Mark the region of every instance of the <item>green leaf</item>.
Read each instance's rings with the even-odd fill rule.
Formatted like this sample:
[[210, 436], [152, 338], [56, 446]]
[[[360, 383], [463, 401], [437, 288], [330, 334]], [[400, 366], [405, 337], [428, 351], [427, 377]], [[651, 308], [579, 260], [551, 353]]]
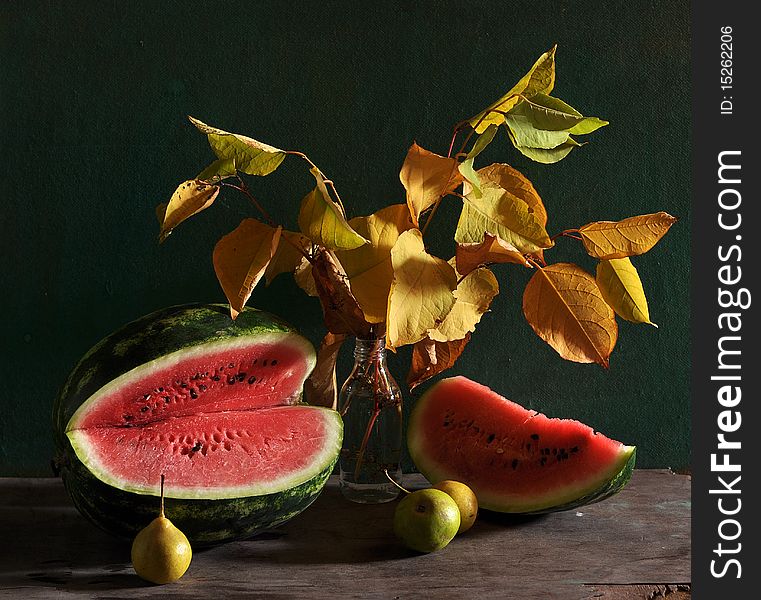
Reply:
[[[468, 122], [479, 134], [484, 132], [491, 125], [501, 125], [504, 121], [504, 113], [512, 109], [520, 100], [520, 95], [532, 96], [538, 93], [549, 94], [554, 87], [555, 79], [555, 59], [556, 45], [552, 49], [540, 56], [528, 73], [521, 78], [517, 84], [498, 100], [472, 118]], [[492, 112], [494, 109], [501, 112]]]
[[202, 171], [196, 178], [196, 179], [204, 181], [212, 181], [225, 179], [236, 175], [235, 162], [231, 159], [217, 159]]
[[191, 123], [202, 132], [206, 134], [211, 147], [220, 160], [232, 160], [236, 169], [247, 174], [263, 176], [271, 173], [282, 163], [286, 155], [285, 151], [263, 143], [243, 135], [231, 133], [208, 125], [193, 117], [189, 116]]
[[298, 220], [301, 232], [315, 243], [323, 246], [332, 250], [351, 250], [359, 247], [369, 242], [357, 233], [348, 223], [341, 208], [330, 196], [320, 172], [315, 168], [309, 169], [316, 180], [316, 187], [302, 199]]
[[530, 98], [526, 98], [510, 111], [510, 115], [522, 115], [529, 119], [534, 126], [539, 129], [558, 131], [563, 130], [579, 135], [590, 133], [609, 123], [596, 117], [585, 117], [578, 111], [560, 99], [543, 94], [536, 94]]
[[518, 145], [509, 129], [508, 130], [509, 136], [516, 149], [529, 158], [537, 162], [545, 164], [550, 164], [558, 162], [564, 158], [576, 147], [584, 145], [578, 142], [569, 136], [566, 142], [554, 148], [548, 149], [536, 148]]
[[466, 194], [462, 210], [455, 234], [455, 241], [459, 244], [483, 242], [486, 233], [492, 234], [517, 248], [522, 253], [533, 254], [553, 246], [539, 215], [534, 212], [525, 201], [493, 182], [489, 181], [482, 185], [482, 197], [478, 198], [470, 191]]
[[470, 185], [476, 198], [480, 198], [482, 194], [480, 179], [473, 166], [474, 162], [474, 158], [467, 158], [466, 160], [459, 164], [458, 168], [461, 174]]
[[498, 126], [492, 123], [483, 133], [479, 135], [470, 151], [467, 155], [467, 159], [475, 159], [493, 140], [498, 130]]
[[516, 147], [524, 147], [542, 149], [553, 149], [567, 142], [570, 137], [569, 131], [547, 130], [537, 128], [529, 118], [525, 116], [511, 113], [506, 116], [506, 123], [511, 135], [511, 139]]
[[630, 322], [649, 324], [658, 327], [650, 319], [648, 306], [642, 283], [636, 269], [628, 258], [603, 260], [598, 264], [596, 272], [596, 281], [604, 299], [619, 316]]

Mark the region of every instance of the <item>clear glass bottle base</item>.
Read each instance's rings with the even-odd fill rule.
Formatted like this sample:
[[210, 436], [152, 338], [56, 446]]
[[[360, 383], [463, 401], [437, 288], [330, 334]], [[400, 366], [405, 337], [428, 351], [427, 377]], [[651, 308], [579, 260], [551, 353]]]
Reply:
[[398, 496], [400, 492], [399, 488], [389, 482], [385, 484], [380, 483], [362, 484], [348, 482], [343, 479], [339, 481], [339, 485], [342, 495], [347, 499], [353, 502], [364, 504], [375, 504], [389, 502], [395, 500]]

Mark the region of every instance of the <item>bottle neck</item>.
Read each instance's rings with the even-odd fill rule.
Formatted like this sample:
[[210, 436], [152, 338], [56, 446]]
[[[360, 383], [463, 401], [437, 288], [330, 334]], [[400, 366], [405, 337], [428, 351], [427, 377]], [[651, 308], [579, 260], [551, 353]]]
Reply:
[[363, 363], [369, 361], [379, 361], [385, 363], [386, 358], [385, 341], [385, 337], [374, 339], [364, 339], [356, 338], [354, 351], [355, 363]]

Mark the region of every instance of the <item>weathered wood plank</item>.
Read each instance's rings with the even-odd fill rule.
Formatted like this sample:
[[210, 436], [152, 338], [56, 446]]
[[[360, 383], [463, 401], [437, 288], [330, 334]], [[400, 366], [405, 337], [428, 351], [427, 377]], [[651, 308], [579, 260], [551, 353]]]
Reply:
[[[70, 504], [58, 480], [0, 479], [0, 597], [49, 598], [65, 593], [65, 597], [130, 598], [207, 598], [212, 589], [217, 597], [242, 596], [262, 598], [459, 598], [477, 595], [532, 599], [640, 598], [646, 592], [690, 582], [690, 477], [662, 471], [636, 471], [631, 484], [620, 494], [601, 503], [573, 511], [533, 518], [517, 518], [483, 513], [472, 530], [436, 554], [420, 555], [407, 551], [394, 540], [391, 525], [395, 504], [364, 506], [343, 501], [333, 478], [320, 498], [305, 513], [275, 531], [247, 540], [197, 552], [186, 576], [174, 586], [150, 587], [137, 578], [129, 564], [129, 545], [110, 538], [86, 522]], [[423, 479], [413, 475], [405, 484], [412, 487], [423, 485]]]

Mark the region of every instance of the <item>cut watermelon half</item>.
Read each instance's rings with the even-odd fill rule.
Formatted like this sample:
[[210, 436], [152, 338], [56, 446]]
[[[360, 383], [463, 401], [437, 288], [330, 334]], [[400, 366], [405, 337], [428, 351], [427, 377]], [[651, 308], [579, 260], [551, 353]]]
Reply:
[[157, 515], [154, 497], [159, 495], [162, 473], [165, 478], [168, 517], [194, 541], [209, 543], [247, 536], [287, 520], [308, 506], [320, 492], [338, 457], [342, 442], [343, 422], [336, 411], [300, 403], [303, 383], [315, 365], [315, 350], [309, 342], [272, 315], [247, 308], [232, 322], [223, 306], [193, 305], [166, 309], [128, 325], [101, 341], [76, 366], [58, 399], [54, 415], [64, 482], [78, 508], [95, 523], [116, 534], [129, 536]]
[[450, 478], [465, 483], [473, 489], [482, 508], [506, 513], [538, 513], [565, 510], [602, 500], [619, 491], [629, 481], [635, 460], [636, 448], [610, 439], [577, 421], [552, 418], [524, 408], [480, 384], [462, 376], [439, 381], [419, 399], [410, 418], [407, 441], [410, 453], [418, 469], [433, 483]]

